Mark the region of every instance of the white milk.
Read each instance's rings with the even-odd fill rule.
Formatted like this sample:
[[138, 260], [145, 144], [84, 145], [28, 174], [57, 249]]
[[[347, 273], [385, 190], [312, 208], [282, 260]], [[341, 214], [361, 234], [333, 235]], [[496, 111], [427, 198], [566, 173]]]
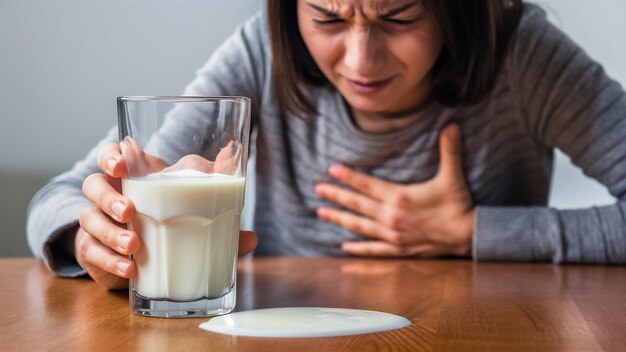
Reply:
[[402, 328], [412, 324], [409, 320], [403, 317], [383, 312], [338, 308], [306, 307], [284, 307], [253, 310], [237, 312], [210, 319], [210, 320], [199, 325], [202, 329], [214, 332], [231, 335], [261, 337], [282, 337], [286, 338], [305, 337], [324, 337], [352, 335], [392, 330]]
[[134, 203], [137, 213], [130, 223], [130, 228], [138, 233], [142, 239], [141, 248], [134, 256], [139, 271], [134, 283], [134, 288], [141, 296], [152, 299], [165, 299], [173, 301], [192, 301], [204, 298], [217, 298], [229, 293], [234, 284], [234, 277], [237, 254], [240, 214], [243, 206], [245, 178], [218, 174], [209, 175], [193, 170], [183, 170], [169, 173], [153, 174], [140, 178], [124, 180], [124, 195]]

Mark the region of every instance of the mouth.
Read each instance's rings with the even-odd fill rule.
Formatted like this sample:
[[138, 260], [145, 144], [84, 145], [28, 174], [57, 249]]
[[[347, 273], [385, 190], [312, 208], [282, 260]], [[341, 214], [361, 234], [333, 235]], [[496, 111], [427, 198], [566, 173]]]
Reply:
[[349, 85], [356, 91], [360, 93], [370, 94], [378, 92], [385, 88], [392, 81], [393, 77], [383, 80], [373, 81], [375, 80], [354, 80], [345, 78]]

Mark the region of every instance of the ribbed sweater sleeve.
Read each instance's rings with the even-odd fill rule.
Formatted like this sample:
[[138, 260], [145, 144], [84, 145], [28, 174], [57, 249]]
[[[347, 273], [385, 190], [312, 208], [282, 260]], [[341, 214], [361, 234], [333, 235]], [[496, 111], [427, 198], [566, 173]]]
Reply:
[[62, 248], [62, 242], [65, 236], [78, 230], [78, 220], [81, 212], [92, 205], [82, 194], [82, 184], [87, 176], [100, 171], [97, 165], [97, 153], [104, 144], [117, 142], [117, 129], [112, 128], [105, 137], [88, 154], [84, 159], [76, 163], [72, 169], [52, 179], [41, 189], [35, 195], [31, 201], [28, 209], [27, 224], [27, 238], [31, 250], [36, 257], [42, 258], [46, 266], [52, 271], [61, 276], [72, 277], [84, 274], [83, 270], [78, 264], [75, 259], [69, 256]]
[[602, 66], [593, 60], [569, 38], [547, 21], [543, 11], [534, 11], [533, 15], [524, 18], [513, 40], [508, 63], [511, 68], [509, 78], [516, 90], [522, 122], [534, 139], [537, 150], [558, 148], [570, 157], [573, 163], [581, 168], [586, 175], [600, 181], [617, 200], [614, 205], [574, 210], [558, 210], [545, 207], [477, 207], [473, 254], [476, 260], [505, 260], [592, 263], [626, 263], [626, 137], [626, 94], [618, 83], [608, 78]]

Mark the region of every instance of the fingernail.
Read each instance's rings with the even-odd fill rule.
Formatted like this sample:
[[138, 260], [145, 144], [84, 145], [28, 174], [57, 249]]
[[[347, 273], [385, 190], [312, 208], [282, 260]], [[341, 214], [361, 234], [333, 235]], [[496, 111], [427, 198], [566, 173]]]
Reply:
[[130, 236], [127, 234], [121, 234], [118, 238], [118, 246], [123, 249], [126, 250], [128, 246], [128, 244], [130, 240]]
[[316, 194], [319, 196], [323, 195], [324, 191], [324, 186], [320, 184], [317, 184], [314, 189]]
[[123, 261], [119, 261], [117, 265], [117, 269], [118, 273], [122, 274], [126, 274], [127, 271], [130, 264], [127, 262]]
[[121, 219], [126, 206], [124, 202], [120, 201], [115, 201], [112, 205], [112, 210], [118, 219]]
[[[119, 144], [121, 154], [124, 156], [124, 155], [128, 155], [127, 150], [127, 146], [125, 142], [125, 141], [121, 141]], [[126, 138], [124, 139], [126, 140]]]
[[316, 213], [317, 216], [322, 220], [324, 220], [327, 216], [328, 212], [323, 208], [317, 208]]
[[455, 139], [458, 137], [459, 133], [459, 129], [458, 125], [454, 124], [453, 124], [449, 126], [447, 130], [447, 137], [451, 139]]
[[339, 165], [335, 164], [329, 167], [329, 174], [331, 174], [333, 176], [338, 176], [340, 173], [342, 169], [343, 168]]
[[109, 172], [113, 172], [115, 167], [117, 163], [117, 159], [115, 158], [110, 158], [107, 162], [107, 168]]

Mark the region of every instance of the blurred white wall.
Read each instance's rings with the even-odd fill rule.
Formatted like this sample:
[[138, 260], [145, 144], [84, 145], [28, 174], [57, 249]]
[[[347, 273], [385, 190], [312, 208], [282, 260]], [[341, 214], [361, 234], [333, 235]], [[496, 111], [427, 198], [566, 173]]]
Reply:
[[[0, 0], [0, 222], [3, 226], [0, 236], [0, 256], [28, 255], [24, 226], [26, 206], [30, 197], [49, 177], [68, 169], [90, 149], [116, 121], [115, 97], [122, 95], [177, 95], [193, 77], [195, 70], [205, 62], [214, 48], [248, 17], [263, 7], [263, 0], [107, 0]], [[626, 0], [541, 0], [556, 24], [583, 46], [594, 58], [603, 63], [611, 76], [622, 83], [626, 84], [626, 42], [623, 38], [626, 28], [623, 17], [626, 12]], [[613, 203], [605, 189], [567, 164], [568, 160], [559, 154], [550, 204], [560, 207], [576, 207]]]

